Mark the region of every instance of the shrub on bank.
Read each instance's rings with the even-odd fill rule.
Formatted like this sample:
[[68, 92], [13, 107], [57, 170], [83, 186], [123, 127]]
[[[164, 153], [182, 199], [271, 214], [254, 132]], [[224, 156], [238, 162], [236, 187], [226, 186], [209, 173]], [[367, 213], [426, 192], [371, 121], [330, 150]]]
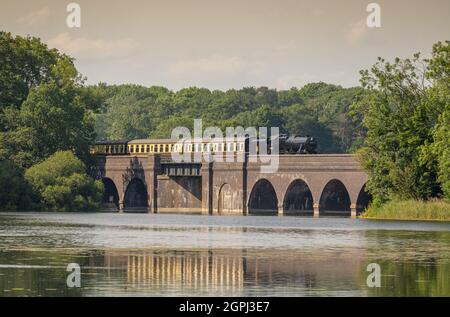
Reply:
[[442, 200], [421, 201], [417, 200], [395, 201], [395, 200], [384, 204], [369, 207], [363, 215], [363, 218], [374, 219], [387, 219], [410, 220], [446, 220], [450, 221], [450, 201]]
[[100, 207], [103, 191], [103, 185], [101, 181], [96, 181], [86, 174], [86, 168], [82, 161], [75, 156], [71, 151], [59, 151], [41, 163], [34, 165], [26, 171], [25, 176], [33, 188], [33, 190], [39, 194], [43, 209], [58, 211], [86, 211], [95, 210]]

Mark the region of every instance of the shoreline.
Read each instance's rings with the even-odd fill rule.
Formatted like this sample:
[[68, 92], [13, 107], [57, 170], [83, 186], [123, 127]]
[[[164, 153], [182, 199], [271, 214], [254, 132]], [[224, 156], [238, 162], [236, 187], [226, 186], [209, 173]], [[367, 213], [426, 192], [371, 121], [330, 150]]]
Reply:
[[373, 217], [369, 217], [359, 216], [358, 219], [369, 220], [375, 220], [380, 221], [384, 220], [389, 221], [399, 221], [418, 222], [424, 221], [431, 222], [450, 222], [450, 219], [432, 219], [412, 218], [391, 218]]
[[363, 219], [378, 220], [428, 221], [445, 222], [450, 222], [450, 202], [446, 200], [421, 201], [417, 200], [393, 200], [382, 205], [374, 207], [374, 206], [369, 207], [360, 217]]

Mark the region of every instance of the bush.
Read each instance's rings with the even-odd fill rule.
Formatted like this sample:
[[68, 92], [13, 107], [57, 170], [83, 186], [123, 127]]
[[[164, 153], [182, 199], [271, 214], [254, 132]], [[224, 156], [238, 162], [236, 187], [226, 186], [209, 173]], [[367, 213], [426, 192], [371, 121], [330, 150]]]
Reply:
[[71, 151], [57, 152], [41, 163], [34, 165], [26, 171], [25, 176], [39, 196], [44, 209], [58, 211], [89, 211], [99, 209], [103, 192], [103, 185], [101, 181], [96, 181], [86, 174], [86, 169], [84, 164]]

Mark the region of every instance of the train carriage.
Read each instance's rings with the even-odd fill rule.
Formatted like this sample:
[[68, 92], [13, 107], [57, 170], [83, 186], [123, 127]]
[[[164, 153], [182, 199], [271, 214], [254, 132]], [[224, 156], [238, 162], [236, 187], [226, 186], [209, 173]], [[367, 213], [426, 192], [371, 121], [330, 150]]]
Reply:
[[[127, 141], [100, 141], [95, 143], [91, 148], [91, 154], [96, 155], [148, 155], [159, 154], [164, 156], [174, 152], [183, 154], [188, 153], [212, 153], [224, 153], [228, 154], [249, 153], [250, 150], [256, 149], [256, 153], [259, 153], [259, 149], [260, 140], [256, 138], [242, 137], [236, 137], [234, 138], [218, 138], [204, 139], [191, 138], [179, 140], [171, 139], [138, 139]], [[276, 137], [278, 142], [280, 154], [316, 154], [317, 143], [315, 139], [309, 136], [303, 137], [295, 135], [293, 136], [281, 135]], [[267, 143], [266, 149], [270, 154], [272, 145], [276, 138], [271, 138], [263, 141]]]

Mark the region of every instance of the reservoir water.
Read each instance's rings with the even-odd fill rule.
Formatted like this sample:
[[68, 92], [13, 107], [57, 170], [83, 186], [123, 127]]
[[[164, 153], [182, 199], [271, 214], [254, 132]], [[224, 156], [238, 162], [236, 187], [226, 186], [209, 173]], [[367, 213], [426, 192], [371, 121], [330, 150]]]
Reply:
[[[0, 213], [0, 296], [450, 296], [450, 222], [420, 222], [382, 221], [342, 218], [329, 218], [242, 216], [231, 217], [169, 214], [69, 213]], [[69, 287], [66, 281], [71, 272], [66, 269], [69, 263], [79, 264], [81, 287]], [[378, 272], [380, 283], [378, 288], [367, 282]], [[371, 271], [371, 262], [379, 266], [379, 272]]]

